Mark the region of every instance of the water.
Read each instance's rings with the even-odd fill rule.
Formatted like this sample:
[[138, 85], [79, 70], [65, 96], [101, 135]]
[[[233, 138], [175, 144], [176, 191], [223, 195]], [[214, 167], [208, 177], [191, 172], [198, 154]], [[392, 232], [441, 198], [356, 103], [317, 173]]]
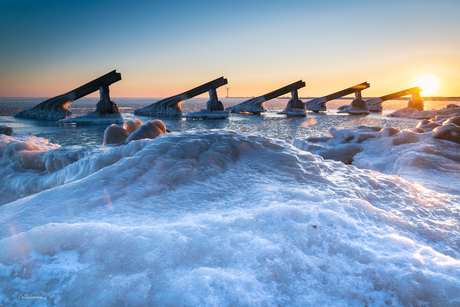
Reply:
[[[339, 106], [350, 103], [352, 99], [342, 99], [328, 102], [329, 110], [325, 113], [309, 113], [307, 118], [289, 118], [276, 113], [284, 109], [288, 99], [275, 99], [264, 103], [269, 112], [259, 115], [231, 114], [228, 120], [188, 120], [181, 118], [161, 118], [165, 123], [168, 129], [172, 131], [190, 131], [214, 129], [229, 129], [246, 133], [259, 134], [277, 139], [290, 140], [301, 137], [325, 135], [330, 127], [347, 128], [359, 125], [386, 127], [393, 127], [399, 129], [413, 129], [419, 120], [388, 118], [384, 116], [396, 109], [407, 106], [407, 100], [395, 100], [384, 104], [385, 108], [383, 114], [371, 114], [367, 116], [352, 116], [336, 113]], [[31, 108], [46, 98], [0, 98], [0, 124], [12, 127], [16, 133], [24, 133], [46, 138], [52, 142], [63, 146], [76, 145], [97, 145], [102, 144], [103, 136], [106, 126], [77, 126], [71, 125], [61, 126], [55, 122], [18, 118], [11, 116], [21, 110]], [[114, 98], [121, 111], [125, 121], [137, 118], [144, 122], [150, 121], [156, 118], [133, 115], [134, 110], [149, 105], [159, 99], [152, 98]], [[94, 111], [98, 98], [84, 98], [71, 103], [71, 110], [74, 115], [83, 115], [90, 111]], [[182, 105], [183, 113], [185, 114], [198, 111], [206, 107], [207, 98], [195, 98], [185, 101]], [[248, 98], [221, 98], [222, 103], [227, 107], [237, 104]], [[449, 102], [442, 102], [437, 108]]]

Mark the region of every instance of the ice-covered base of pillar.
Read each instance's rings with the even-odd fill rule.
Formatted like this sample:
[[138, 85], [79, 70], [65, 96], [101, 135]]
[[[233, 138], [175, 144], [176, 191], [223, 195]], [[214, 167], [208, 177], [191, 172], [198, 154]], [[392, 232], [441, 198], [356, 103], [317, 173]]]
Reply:
[[347, 113], [351, 115], [366, 115], [370, 113], [369, 110], [364, 109], [351, 105], [346, 105], [339, 107], [338, 112], [339, 113]]
[[296, 108], [286, 108], [286, 109], [280, 112], [277, 113], [280, 114], [284, 114], [288, 116], [289, 117], [306, 117], [307, 115], [307, 113], [306, 109]]
[[315, 112], [319, 112], [321, 111], [325, 112], [327, 111], [327, 107], [324, 105], [307, 105], [307, 110]]
[[210, 111], [206, 109], [202, 109], [201, 111], [197, 112], [190, 113], [185, 115], [184, 117], [188, 119], [204, 119], [202, 120], [211, 119], [226, 119], [229, 117], [230, 111]]
[[96, 112], [90, 112], [83, 116], [69, 117], [58, 121], [58, 123], [66, 124], [87, 125], [102, 125], [119, 124], [123, 124], [123, 119], [121, 113], [103, 114]]
[[141, 109], [135, 110], [134, 114], [140, 116], [148, 116], [153, 117], [157, 116], [166, 117], [181, 117], [182, 115], [182, 111], [175, 108], [148, 108], [145, 108]]
[[26, 118], [45, 120], [58, 120], [63, 119], [71, 115], [71, 112], [67, 110], [67, 111], [62, 110], [62, 111], [51, 110], [41, 109], [29, 109], [20, 112], [14, 115], [15, 117]]
[[351, 115], [366, 115], [371, 113], [367, 110], [357, 109], [352, 107], [348, 109], [348, 113]]
[[381, 103], [379, 104], [371, 104], [373, 105], [368, 104], [367, 107], [368, 105], [368, 110], [371, 112], [382, 112], [383, 110], [382, 104]]

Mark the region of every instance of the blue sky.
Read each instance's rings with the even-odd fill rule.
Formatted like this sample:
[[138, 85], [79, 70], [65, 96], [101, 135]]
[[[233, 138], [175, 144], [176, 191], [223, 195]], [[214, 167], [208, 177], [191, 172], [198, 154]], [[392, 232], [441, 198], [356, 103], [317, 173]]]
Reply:
[[365, 93], [372, 96], [383, 95], [412, 86], [417, 77], [424, 74], [434, 75], [441, 80], [438, 95], [460, 96], [460, 1], [193, 1], [20, 1], [0, 0], [0, 97], [47, 97], [61, 94], [114, 69], [121, 73], [123, 80], [111, 86], [111, 96], [116, 97], [157, 97], [173, 95], [223, 75], [229, 80], [230, 93], [235, 96], [248, 96], [259, 95], [300, 79], [308, 84], [300, 93], [301, 97], [325, 95], [355, 84], [367, 81], [372, 85]]

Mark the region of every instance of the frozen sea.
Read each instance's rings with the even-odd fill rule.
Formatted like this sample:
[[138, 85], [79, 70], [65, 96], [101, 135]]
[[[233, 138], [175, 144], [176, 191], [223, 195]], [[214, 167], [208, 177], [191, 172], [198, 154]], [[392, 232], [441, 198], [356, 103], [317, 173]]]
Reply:
[[[364, 125], [388, 127], [395, 127], [401, 129], [412, 129], [419, 121], [412, 120], [384, 117], [393, 110], [407, 106], [407, 100], [396, 100], [389, 103], [383, 114], [372, 114], [368, 116], [350, 116], [336, 113], [337, 108], [342, 105], [351, 103], [351, 99], [342, 99], [328, 102], [328, 107], [332, 109], [326, 113], [310, 113], [307, 118], [287, 118], [276, 113], [285, 108], [288, 99], [275, 99], [264, 103], [269, 111], [261, 116], [253, 115], [231, 114], [229, 120], [188, 120], [177, 118], [162, 118], [169, 130], [176, 132], [215, 129], [229, 129], [246, 133], [259, 134], [269, 137], [287, 140], [291, 140], [297, 137], [326, 134], [330, 127], [346, 128], [358, 125]], [[31, 108], [47, 98], [0, 98], [0, 124], [10, 126], [18, 133], [25, 133], [46, 138], [52, 142], [63, 146], [72, 145], [97, 145], [102, 144], [105, 126], [61, 126], [51, 121], [32, 120], [13, 118], [14, 114], [21, 110]], [[119, 98], [113, 100], [117, 103], [125, 121], [137, 118], [144, 122], [152, 120], [152, 118], [133, 115], [134, 110], [151, 104], [160, 99], [150, 98]], [[83, 98], [71, 103], [72, 115], [82, 115], [95, 110], [95, 106], [99, 98]], [[196, 98], [188, 100], [182, 104], [184, 114], [195, 112], [205, 108], [208, 98]], [[239, 103], [249, 98], [220, 98], [224, 105], [228, 107]], [[436, 107], [448, 104], [444, 102], [436, 104]], [[428, 101], [427, 106], [431, 106]]]
[[[18, 110], [32, 107], [44, 99], [0, 98], [0, 123], [14, 128], [14, 135], [0, 135], [0, 306], [460, 306], [460, 144], [411, 132], [419, 120], [384, 117], [388, 112], [408, 105], [404, 99], [387, 103], [383, 114], [356, 116], [336, 114], [334, 110], [352, 100], [338, 100], [327, 104], [332, 109], [324, 114], [310, 114], [305, 118], [288, 118], [275, 114], [286, 106], [287, 99], [277, 99], [265, 104], [269, 111], [263, 116], [231, 114], [229, 119], [208, 121], [161, 118], [171, 132], [152, 140], [137, 140], [121, 146], [102, 146], [104, 126], [60, 126], [52, 122], [12, 118]], [[153, 118], [133, 117], [132, 110], [151, 104], [155, 99], [124, 99], [114, 99], [126, 120], [139, 119], [145, 123]], [[72, 112], [77, 116], [94, 110], [98, 98], [85, 98], [72, 103]], [[182, 103], [185, 114], [203, 109], [207, 99], [196, 98]], [[441, 108], [450, 102], [427, 102], [426, 108]], [[242, 98], [223, 98], [226, 107], [241, 102]]]

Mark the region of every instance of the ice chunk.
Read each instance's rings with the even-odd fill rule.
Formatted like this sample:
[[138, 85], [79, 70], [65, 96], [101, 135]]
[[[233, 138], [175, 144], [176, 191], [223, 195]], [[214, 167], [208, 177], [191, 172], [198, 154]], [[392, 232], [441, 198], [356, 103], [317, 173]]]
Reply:
[[448, 123], [446, 124], [438, 127], [434, 129], [434, 131], [433, 138], [446, 140], [460, 144], [460, 127], [452, 123]]
[[149, 139], [153, 139], [166, 132], [166, 128], [164, 124], [161, 120], [155, 120], [142, 125], [138, 128], [138, 129], [129, 135], [126, 140], [126, 144], [134, 140], [145, 139], [145, 138]]
[[129, 132], [125, 129], [115, 124], [113, 124], [107, 128], [104, 132], [104, 136], [103, 145], [114, 144], [124, 144], [126, 140], [126, 139], [129, 135]]
[[4, 134], [8, 136], [10, 136], [12, 134], [13, 130], [12, 128], [5, 125], [0, 125], [0, 134]]
[[125, 122], [123, 128], [130, 134], [138, 129], [143, 123], [138, 119], [134, 119], [133, 121], [129, 121]]

